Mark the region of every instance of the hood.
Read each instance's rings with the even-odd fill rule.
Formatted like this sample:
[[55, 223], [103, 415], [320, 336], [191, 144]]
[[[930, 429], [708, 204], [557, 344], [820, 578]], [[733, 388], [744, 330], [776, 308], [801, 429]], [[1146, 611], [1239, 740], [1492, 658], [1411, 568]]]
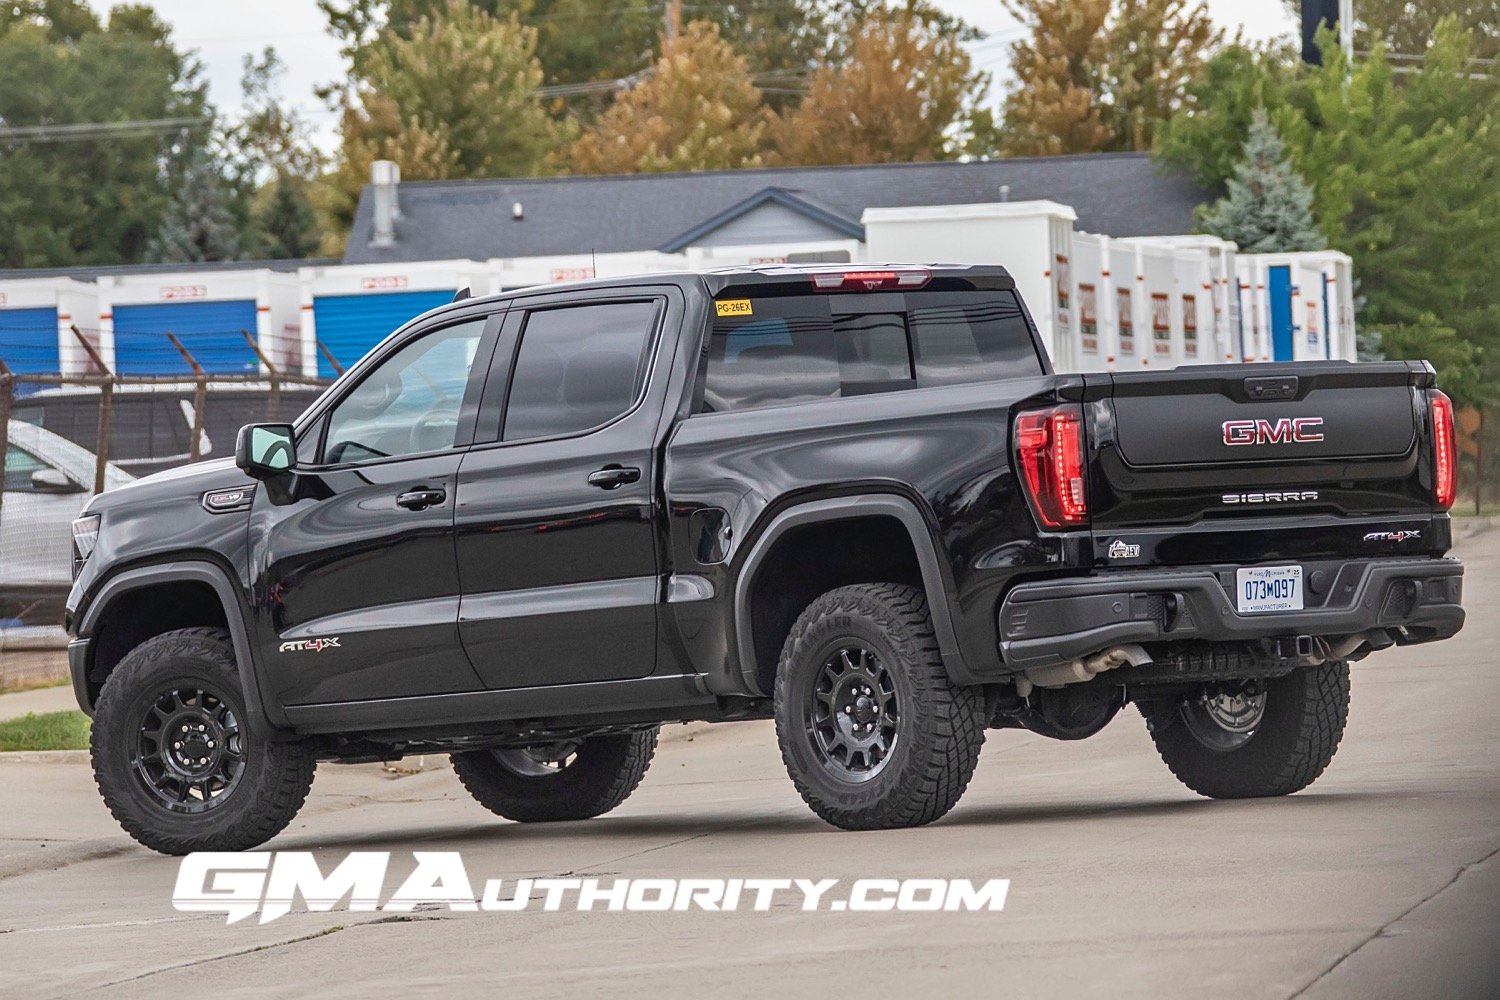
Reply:
[[218, 489], [252, 485], [254, 481], [236, 466], [233, 459], [226, 458], [186, 465], [140, 478], [96, 496], [87, 509], [91, 514], [124, 504], [137, 505], [159, 499], [193, 496]]

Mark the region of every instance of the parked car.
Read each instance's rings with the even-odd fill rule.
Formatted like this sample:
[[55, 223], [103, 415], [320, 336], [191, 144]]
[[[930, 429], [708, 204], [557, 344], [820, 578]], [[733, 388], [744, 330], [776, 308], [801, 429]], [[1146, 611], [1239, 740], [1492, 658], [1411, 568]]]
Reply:
[[772, 718], [790, 777], [813, 812], [843, 829], [909, 828], [944, 816], [970, 783], [987, 728], [1022, 727], [1058, 740], [1090, 737], [1135, 701], [1166, 764], [1192, 790], [1218, 798], [1285, 795], [1314, 782], [1334, 756], [1347, 718], [1351, 662], [1391, 645], [1443, 640], [1462, 628], [1461, 563], [1447, 557], [1456, 467], [1452, 409], [1424, 362], [1224, 366], [1123, 374], [1055, 374], [1010, 276], [1000, 267], [757, 267], [595, 282], [458, 302], [419, 317], [376, 348], [294, 424], [255, 424], [241, 432], [235, 458], [149, 478], [98, 497], [74, 525], [79, 573], [68, 600], [69, 659], [78, 702], [93, 715], [94, 770], [106, 803], [131, 836], [165, 853], [252, 848], [283, 829], [306, 798], [316, 761], [360, 761], [448, 751], [462, 784], [490, 811], [521, 822], [591, 818], [618, 806], [643, 779], [663, 722]]
[[[175, 381], [145, 384], [122, 384], [113, 388], [108, 459], [137, 477], [183, 465], [191, 460], [196, 386], [191, 382]], [[305, 410], [323, 392], [320, 387], [294, 385], [281, 387], [274, 404], [268, 383], [208, 382], [198, 453], [199, 460], [230, 455], [238, 429], [248, 423], [290, 418]], [[91, 386], [64, 386], [39, 390], [15, 401], [12, 417], [51, 431], [91, 451], [97, 451], [100, 391]]]
[[[0, 622], [12, 625], [60, 625], [64, 600], [70, 585], [71, 524], [93, 495], [96, 455], [55, 434], [18, 420], [10, 420], [5, 455], [3, 495], [0, 499]], [[106, 468], [105, 488], [114, 489], [135, 478], [112, 464]]]

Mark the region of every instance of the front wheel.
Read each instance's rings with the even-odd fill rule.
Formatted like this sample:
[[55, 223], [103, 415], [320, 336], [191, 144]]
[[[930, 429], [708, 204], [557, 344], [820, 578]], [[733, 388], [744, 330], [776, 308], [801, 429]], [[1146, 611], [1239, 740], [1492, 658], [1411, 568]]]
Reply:
[[652, 760], [657, 742], [657, 727], [637, 732], [596, 736], [527, 747], [469, 751], [451, 754], [452, 765], [462, 784], [480, 804], [500, 816], [519, 822], [551, 822], [594, 818], [616, 808], [638, 787]]
[[1216, 798], [1249, 798], [1287, 795], [1310, 786], [1333, 760], [1349, 715], [1350, 665], [1342, 661], [1297, 669], [1279, 678], [1214, 685], [1195, 696], [1178, 701], [1142, 701], [1141, 706], [1158, 752], [1173, 774], [1187, 787], [1204, 796]]
[[975, 769], [986, 729], [980, 689], [952, 685], [940, 656], [925, 597], [919, 589], [895, 584], [861, 584], [834, 589], [815, 600], [795, 623], [784, 646], [775, 681], [774, 713], [782, 758], [799, 793], [816, 814], [834, 826], [854, 830], [912, 827], [932, 822], [947, 813], [961, 797]]
[[105, 681], [97, 703], [91, 733], [91, 754], [95, 778], [106, 804], [125, 831], [143, 845], [168, 855], [197, 851], [237, 851], [255, 848], [285, 828], [305, 801], [313, 779], [315, 758], [302, 743], [257, 740], [249, 731], [230, 635], [221, 629], [191, 627], [150, 638], [126, 655]]

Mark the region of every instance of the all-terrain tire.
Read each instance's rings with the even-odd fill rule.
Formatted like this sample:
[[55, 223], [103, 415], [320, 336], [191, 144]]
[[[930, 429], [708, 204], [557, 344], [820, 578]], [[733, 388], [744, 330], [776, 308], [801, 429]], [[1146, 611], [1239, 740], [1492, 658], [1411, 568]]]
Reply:
[[659, 731], [655, 728], [638, 732], [595, 736], [582, 740], [568, 764], [549, 773], [525, 773], [510, 762], [519, 751], [478, 750], [451, 754], [451, 761], [461, 783], [480, 804], [498, 815], [519, 822], [550, 822], [588, 819], [603, 815], [623, 803], [640, 784], [653, 758]]
[[[149, 638], [126, 655], [106, 679], [95, 707], [90, 744], [95, 779], [107, 807], [128, 834], [143, 845], [165, 854], [180, 855], [196, 851], [244, 851], [258, 846], [286, 828], [303, 804], [313, 781], [315, 759], [306, 744], [261, 740], [250, 734], [240, 678], [228, 632], [217, 628], [188, 628]], [[164, 715], [184, 724], [200, 717], [211, 727], [215, 716], [225, 723], [218, 753], [230, 752], [241, 761], [216, 793], [196, 798], [190, 787], [181, 802], [172, 804], [162, 797], [190, 785], [183, 772], [168, 770], [159, 757], [150, 767], [164, 775], [165, 791], [153, 790], [143, 759], [142, 731], [152, 725], [167, 725]], [[178, 710], [172, 692], [198, 692], [198, 706], [209, 708], [195, 717], [192, 694]]]
[[1249, 798], [1287, 795], [1307, 787], [1321, 775], [1335, 755], [1347, 721], [1350, 691], [1350, 667], [1342, 661], [1314, 667], [1298, 668], [1282, 677], [1266, 680], [1264, 713], [1245, 742], [1228, 750], [1207, 745], [1188, 725], [1181, 703], [1146, 703], [1142, 705], [1158, 752], [1173, 774], [1191, 790], [1211, 798]]
[[[832, 590], [813, 601], [793, 625], [782, 650], [775, 681], [774, 708], [778, 740], [786, 768], [802, 798], [817, 815], [834, 826], [850, 830], [906, 828], [930, 823], [946, 814], [958, 802], [974, 772], [986, 732], [981, 689], [953, 685], [942, 662], [924, 593], [911, 586], [882, 583], [851, 585]], [[888, 684], [891, 701], [876, 710], [864, 705], [866, 727], [889, 727], [889, 750], [846, 750], [847, 761], [828, 751], [817, 731], [831, 732], [815, 701], [832, 697], [820, 687], [840, 687], [843, 682], [827, 671], [841, 672], [846, 651], [863, 649], [867, 674], [879, 678], [873, 689]], [[865, 767], [864, 774], [848, 762]]]

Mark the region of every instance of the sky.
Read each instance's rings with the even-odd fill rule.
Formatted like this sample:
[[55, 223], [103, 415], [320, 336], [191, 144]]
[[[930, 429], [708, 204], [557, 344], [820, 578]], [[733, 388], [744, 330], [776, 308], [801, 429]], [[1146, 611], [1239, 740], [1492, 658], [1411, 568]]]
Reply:
[[[157, 0], [149, 3], [172, 28], [177, 47], [194, 51], [204, 68], [212, 102], [230, 115], [241, 105], [239, 85], [244, 57], [273, 45], [288, 68], [281, 81], [282, 96], [302, 113], [319, 132], [323, 142], [330, 146], [338, 118], [313, 95], [315, 86], [338, 79], [344, 71], [335, 42], [324, 31], [325, 22], [313, 0]], [[1022, 33], [1016, 21], [1003, 10], [999, 0], [935, 0], [938, 6], [965, 18], [988, 36], [970, 47], [976, 63], [993, 75], [996, 101], [1005, 87], [1009, 44]], [[1281, 0], [1206, 0], [1212, 17], [1230, 34], [1242, 29], [1247, 40], [1257, 41], [1294, 33], [1297, 26]], [[102, 15], [112, 4], [112, 0], [88, 0]]]

